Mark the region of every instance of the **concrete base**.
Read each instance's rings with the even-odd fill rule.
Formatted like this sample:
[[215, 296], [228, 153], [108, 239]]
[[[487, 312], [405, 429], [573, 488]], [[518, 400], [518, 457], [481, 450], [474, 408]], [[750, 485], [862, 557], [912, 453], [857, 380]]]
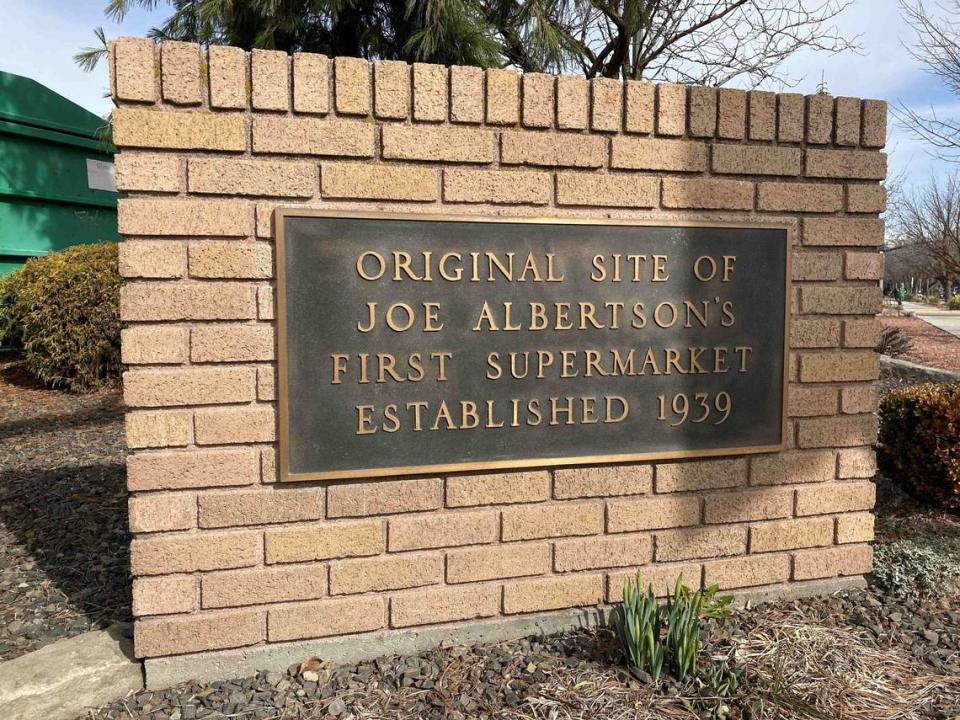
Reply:
[[881, 366], [892, 369], [906, 370], [923, 376], [927, 381], [936, 383], [953, 382], [960, 381], [960, 372], [950, 371], [923, 365], [909, 361], [882, 355], [881, 358]]
[[[529, 636], [548, 635], [576, 628], [593, 627], [606, 624], [611, 607], [566, 610], [522, 617], [380, 632], [357, 636], [271, 644], [239, 649], [148, 659], [144, 661], [147, 689], [159, 689], [190, 680], [224, 680], [245, 677], [262, 670], [283, 671], [291, 665], [313, 656], [335, 664], [353, 664], [386, 655], [416, 655], [441, 645], [467, 645], [502, 642]], [[785, 599], [789, 600], [865, 587], [866, 583], [861, 576], [757, 588], [731, 592], [738, 605]]]
[[143, 670], [141, 664], [134, 659], [129, 625], [115, 625], [106, 630], [89, 632], [72, 638], [58, 641], [26, 655], [0, 664], [0, 717], [4, 720], [71, 720], [85, 713], [88, 708], [96, 708], [143, 688]]

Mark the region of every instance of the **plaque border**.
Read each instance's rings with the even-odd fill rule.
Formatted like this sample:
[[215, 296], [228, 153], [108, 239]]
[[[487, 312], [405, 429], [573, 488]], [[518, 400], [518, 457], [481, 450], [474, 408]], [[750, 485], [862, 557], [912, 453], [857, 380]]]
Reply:
[[[554, 467], [731, 456], [782, 452], [788, 448], [788, 394], [790, 358], [790, 332], [792, 289], [792, 259], [795, 225], [784, 222], [721, 220], [713, 221], [670, 218], [648, 218], [636, 219], [603, 217], [521, 216], [494, 216], [457, 213], [431, 213], [280, 207], [273, 211], [275, 249], [276, 291], [277, 358], [278, 452], [277, 464], [279, 482], [352, 480], [398, 476], [544, 467]], [[683, 450], [545, 458], [523, 458], [500, 460], [297, 473], [290, 473], [288, 465], [288, 399], [284, 219], [293, 217], [315, 217], [372, 220], [380, 219], [431, 222], [480, 222], [510, 224], [539, 224], [711, 228], [759, 228], [785, 231], [785, 258], [784, 339], [780, 442], [775, 444], [696, 450]]]

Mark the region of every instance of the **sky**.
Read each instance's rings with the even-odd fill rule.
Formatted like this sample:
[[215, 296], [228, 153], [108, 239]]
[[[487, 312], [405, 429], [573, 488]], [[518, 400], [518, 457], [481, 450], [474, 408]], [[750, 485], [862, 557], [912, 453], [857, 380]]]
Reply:
[[[4, 18], [0, 26], [0, 70], [29, 76], [99, 115], [106, 115], [113, 105], [105, 96], [108, 84], [106, 67], [102, 63], [94, 73], [84, 73], [73, 63], [72, 56], [78, 49], [97, 43], [92, 28], [103, 26], [109, 38], [125, 35], [142, 35], [152, 26], [160, 23], [169, 6], [162, 0], [155, 11], [134, 10], [118, 25], [103, 16], [104, 0], [0, 0]], [[822, 75], [832, 95], [887, 99], [892, 106], [902, 103], [921, 112], [935, 108], [938, 114], [960, 115], [960, 97], [953, 96], [910, 55], [909, 46], [913, 41], [912, 31], [901, 19], [896, 0], [856, 0], [835, 23], [846, 37], [858, 36], [863, 52], [831, 56], [803, 51], [789, 60], [785, 69], [797, 82], [792, 91], [814, 93]], [[890, 158], [890, 176], [904, 173], [907, 187], [925, 185], [931, 178], [951, 170], [950, 165], [931, 157], [925, 145], [891, 119], [887, 147]]]

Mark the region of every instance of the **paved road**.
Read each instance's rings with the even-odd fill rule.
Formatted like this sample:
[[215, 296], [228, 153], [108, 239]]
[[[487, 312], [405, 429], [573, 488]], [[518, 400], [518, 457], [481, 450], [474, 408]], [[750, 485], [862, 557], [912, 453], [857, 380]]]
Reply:
[[912, 313], [917, 317], [926, 321], [933, 325], [954, 335], [960, 338], [960, 311], [940, 310], [923, 304], [908, 302], [904, 302], [904, 309]]

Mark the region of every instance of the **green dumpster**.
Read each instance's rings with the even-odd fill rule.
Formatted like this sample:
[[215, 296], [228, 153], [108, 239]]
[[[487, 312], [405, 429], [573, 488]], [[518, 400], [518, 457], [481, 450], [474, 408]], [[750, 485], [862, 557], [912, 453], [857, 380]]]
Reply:
[[116, 214], [117, 196], [113, 179], [112, 158], [116, 148], [103, 139], [104, 120], [31, 79], [0, 71], [0, 277], [22, 265], [27, 259], [76, 244], [118, 239]]

